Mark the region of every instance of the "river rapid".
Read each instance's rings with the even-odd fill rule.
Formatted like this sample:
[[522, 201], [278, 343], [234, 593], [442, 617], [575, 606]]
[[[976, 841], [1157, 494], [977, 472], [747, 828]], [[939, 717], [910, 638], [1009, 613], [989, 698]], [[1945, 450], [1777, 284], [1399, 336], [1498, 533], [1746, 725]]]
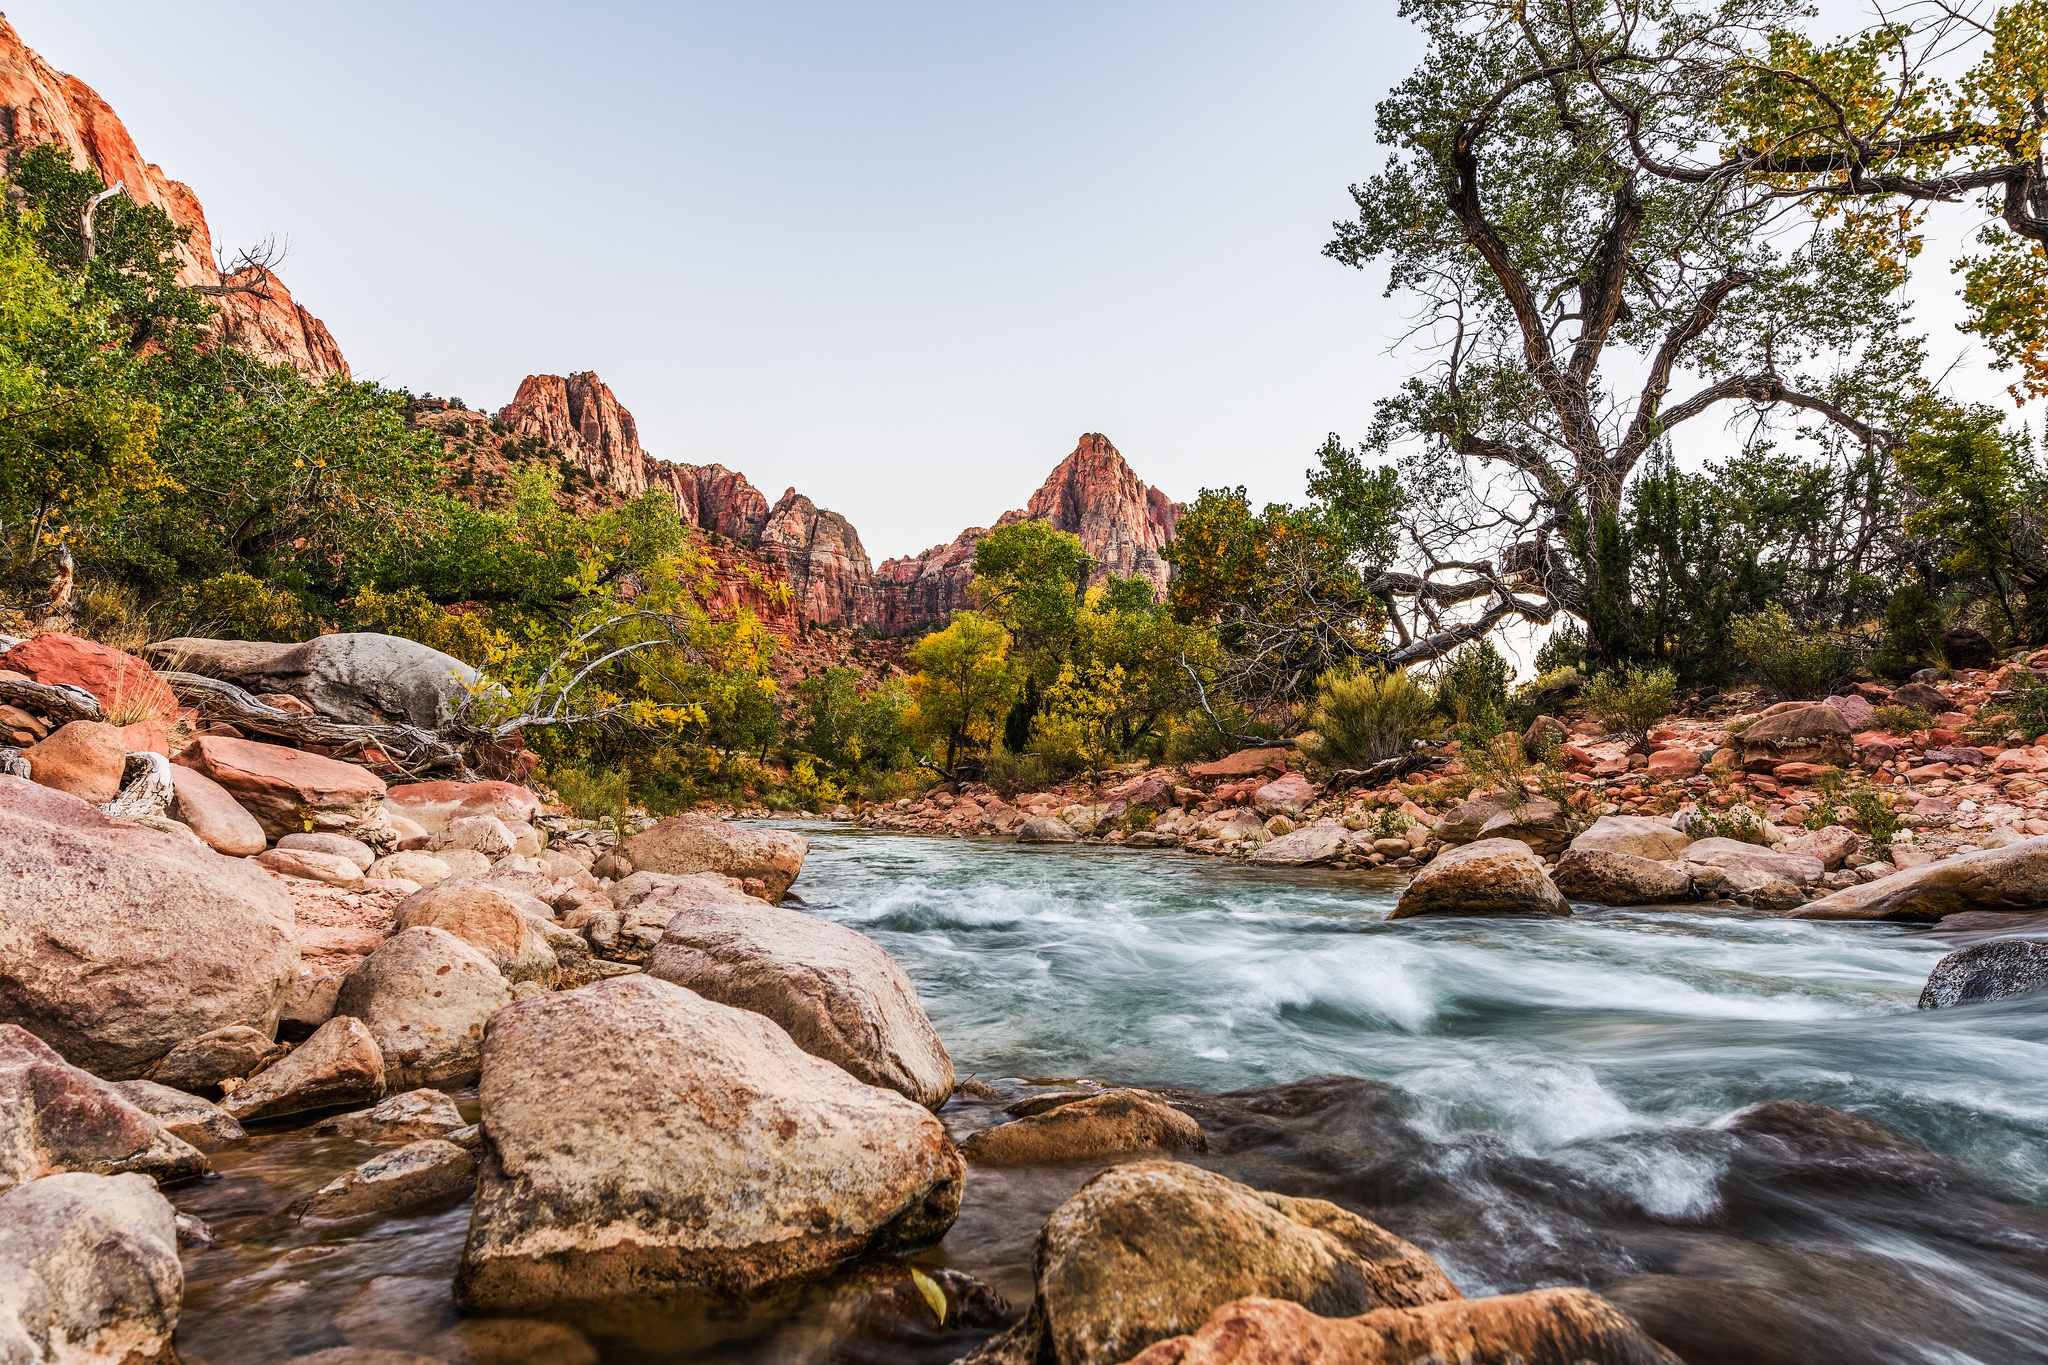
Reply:
[[[1931, 966], [1971, 936], [1896, 926], [1821, 924], [1764, 917], [1585, 909], [1573, 920], [1386, 920], [1399, 884], [1353, 873], [1279, 872], [1167, 853], [889, 836], [805, 823], [813, 849], [795, 889], [806, 908], [874, 937], [913, 979], [962, 1077], [986, 1083], [944, 1113], [957, 1136], [1000, 1119], [1002, 1106], [1042, 1085], [1088, 1079], [1167, 1090], [1204, 1124], [1213, 1149], [1197, 1161], [1261, 1188], [1334, 1199], [1428, 1249], [1467, 1296], [1575, 1283], [1605, 1291], [1691, 1360], [2002, 1363], [2048, 1360], [2048, 996], [1922, 1013], [1914, 1005]], [[188, 1365], [273, 1361], [345, 1344], [461, 1361], [946, 1361], [987, 1336], [850, 1317], [831, 1288], [713, 1317], [658, 1306], [553, 1324], [462, 1323], [447, 1294], [468, 1216], [465, 1203], [323, 1232], [283, 1217], [284, 1205], [371, 1154], [361, 1143], [309, 1137], [302, 1129], [264, 1132], [215, 1156], [217, 1176], [172, 1196], [213, 1228], [215, 1246], [187, 1254], [188, 1299], [177, 1346]], [[960, 1223], [918, 1263], [977, 1275], [1020, 1307], [1030, 1298], [1030, 1243], [1042, 1219], [1100, 1166], [971, 1173]], [[1866, 1123], [1783, 1104], [1731, 1123], [1747, 1107], [1774, 1100], [1830, 1107]]]

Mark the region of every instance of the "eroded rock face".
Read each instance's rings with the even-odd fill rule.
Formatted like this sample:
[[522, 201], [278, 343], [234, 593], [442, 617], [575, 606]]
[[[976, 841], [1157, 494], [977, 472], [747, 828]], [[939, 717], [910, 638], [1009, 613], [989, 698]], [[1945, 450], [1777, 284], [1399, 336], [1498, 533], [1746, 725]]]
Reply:
[[1674, 864], [1630, 854], [1574, 847], [1564, 852], [1552, 874], [1554, 884], [1561, 893], [1572, 899], [1607, 905], [1633, 905], [1666, 904], [1688, 899], [1692, 891], [1691, 877]]
[[144, 1365], [175, 1360], [170, 1343], [180, 1314], [184, 1280], [178, 1252], [175, 1211], [148, 1179], [138, 1175], [58, 1174], [0, 1193], [0, 1360], [59, 1365]]
[[298, 645], [179, 637], [148, 646], [144, 653], [164, 666], [221, 679], [253, 693], [284, 693], [305, 701], [321, 716], [361, 725], [408, 724], [431, 730], [457, 715], [483, 680], [474, 668], [444, 653], [402, 637], [370, 632], [348, 632], [318, 636]]
[[2022, 911], [2048, 908], [2048, 835], [1903, 871], [1808, 902], [1792, 912], [1795, 917], [1818, 919], [1927, 921], [1963, 911]]
[[221, 856], [193, 841], [108, 818], [75, 798], [12, 777], [0, 776], [0, 1022], [19, 1022], [78, 1065], [116, 1080], [133, 1077], [184, 1039], [238, 1022], [268, 1032], [296, 973], [299, 956], [291, 902], [270, 875], [248, 863]]
[[1594, 850], [1656, 860], [1668, 860], [1676, 857], [1693, 841], [1690, 835], [1675, 828], [1667, 821], [1647, 817], [1610, 815], [1599, 817], [1592, 825], [1573, 839], [1569, 847], [1577, 852]]
[[1327, 1202], [1263, 1193], [1194, 1166], [1157, 1160], [1127, 1163], [1100, 1174], [1052, 1214], [1039, 1235], [1034, 1254], [1036, 1293], [1028, 1318], [982, 1353], [991, 1360], [1056, 1360], [1065, 1365], [1117, 1365], [1158, 1342], [1199, 1330], [1217, 1308], [1250, 1294], [1286, 1299], [1326, 1318], [1458, 1299], [1458, 1292], [1427, 1254], [1362, 1218]]
[[302, 1045], [228, 1095], [220, 1108], [238, 1121], [253, 1121], [377, 1099], [385, 1090], [386, 1061], [371, 1031], [357, 1018], [339, 1015], [326, 1021]]
[[613, 877], [620, 878], [642, 871], [676, 875], [713, 872], [740, 879], [757, 878], [765, 885], [769, 901], [779, 902], [800, 871], [809, 847], [803, 837], [788, 831], [744, 829], [697, 813], [666, 818], [650, 829], [622, 842], [609, 855]]
[[159, 1121], [107, 1083], [68, 1063], [34, 1035], [14, 1025], [0, 1024], [0, 1190], [62, 1172], [83, 1171], [97, 1174], [138, 1173], [160, 1180], [188, 1179], [203, 1173], [206, 1159], [186, 1142], [167, 1133]]
[[[903, 1095], [928, 1108], [939, 1109], [952, 1094], [955, 1074], [949, 1057], [905, 973], [877, 944], [849, 928], [805, 913], [737, 900], [723, 903], [691, 897], [670, 920], [647, 968], [651, 976], [689, 989], [710, 1000], [763, 1015], [779, 1024], [803, 1051], [840, 1066], [855, 1078]], [[664, 903], [658, 891], [646, 903]]]
[[1196, 1333], [1157, 1344], [1131, 1360], [1129, 1365], [1441, 1365], [1444, 1361], [1465, 1365], [1681, 1365], [1680, 1359], [1661, 1347], [1612, 1304], [1584, 1289], [1543, 1289], [1520, 1294], [1375, 1311], [1349, 1318], [1333, 1318], [1275, 1298], [1247, 1298], [1224, 1306]]
[[1526, 843], [1516, 839], [1488, 838], [1447, 850], [1418, 871], [1401, 896], [1390, 918], [1399, 919], [1428, 914], [1471, 915], [1536, 914], [1570, 916], [1570, 907], [1551, 880], [1539, 858]]
[[173, 762], [194, 769], [222, 788], [258, 821], [269, 838], [311, 830], [341, 831], [360, 825], [383, 799], [386, 784], [367, 769], [298, 750], [225, 736], [200, 736], [180, 751]]
[[1032, 1113], [970, 1135], [961, 1146], [971, 1163], [990, 1165], [1042, 1164], [1140, 1152], [1205, 1151], [1207, 1142], [1198, 1122], [1156, 1096], [1141, 1090], [1128, 1089], [1075, 1098], [1043, 1112]]
[[902, 1096], [863, 1084], [836, 1066], [805, 1054], [773, 1022], [643, 975], [521, 1001], [494, 1020], [485, 1049], [481, 1090], [486, 1153], [456, 1288], [458, 1299], [473, 1310], [510, 1310], [655, 1293], [742, 1299], [823, 1274], [854, 1255], [913, 1246], [941, 1236], [958, 1212], [965, 1165], [935, 1117]]
[[1769, 773], [1777, 764], [1790, 762], [1847, 767], [1855, 758], [1852, 732], [1839, 711], [1818, 702], [1763, 715], [1730, 742], [1745, 770]]
[[360, 1019], [375, 1039], [382, 1054], [389, 1089], [465, 1081], [479, 1070], [485, 1024], [512, 999], [510, 984], [485, 955], [443, 929], [416, 926], [399, 931], [349, 971], [335, 1003], [338, 1014]]
[[1917, 1006], [1924, 1010], [1995, 1001], [2013, 996], [2048, 991], [2048, 940], [2007, 939], [1974, 945], [1943, 957], [1931, 972]]

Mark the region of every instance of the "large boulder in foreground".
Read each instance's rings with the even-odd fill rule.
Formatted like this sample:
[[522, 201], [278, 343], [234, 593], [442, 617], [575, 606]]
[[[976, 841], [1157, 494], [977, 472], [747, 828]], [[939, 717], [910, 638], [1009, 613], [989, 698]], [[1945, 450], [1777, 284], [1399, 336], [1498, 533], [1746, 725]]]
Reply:
[[664, 819], [649, 829], [621, 843], [603, 857], [593, 871], [619, 880], [637, 871], [673, 874], [715, 872], [743, 880], [758, 879], [764, 887], [767, 900], [778, 903], [800, 871], [809, 846], [802, 836], [788, 831], [744, 829], [700, 814], [691, 813]]
[[1064, 1365], [1117, 1365], [1159, 1341], [1199, 1330], [1217, 1308], [1249, 1295], [1289, 1300], [1327, 1318], [1459, 1299], [1458, 1293], [1430, 1256], [1376, 1225], [1329, 1202], [1264, 1193], [1191, 1165], [1167, 1161], [1143, 1161], [1117, 1166], [1096, 1177], [1053, 1213], [1040, 1232], [1033, 1255], [1037, 1291], [1025, 1320], [972, 1359], [1029, 1362], [1054, 1359]]
[[225, 736], [201, 736], [180, 750], [173, 762], [196, 770], [229, 793], [237, 803], [254, 816], [270, 839], [312, 830], [341, 831], [361, 825], [382, 800], [386, 784], [368, 769], [295, 749]]
[[1554, 886], [1564, 895], [1574, 900], [1617, 906], [1668, 904], [1688, 899], [1692, 892], [1691, 878], [1673, 863], [1596, 848], [1582, 849], [1575, 846], [1564, 852], [1552, 874]]
[[452, 719], [483, 680], [475, 669], [452, 656], [402, 637], [366, 632], [322, 635], [298, 645], [176, 637], [147, 647], [143, 652], [161, 667], [219, 678], [253, 693], [286, 693], [305, 701], [321, 716], [362, 725], [405, 724], [432, 730]]
[[1792, 762], [1847, 767], [1855, 760], [1853, 732], [1838, 710], [1819, 702], [1776, 710], [1759, 718], [1729, 742], [1740, 764], [1747, 771], [1768, 773], [1780, 763]]
[[1923, 1010], [1989, 1002], [2018, 995], [2048, 991], [2048, 940], [2006, 939], [1974, 945], [1943, 957], [1933, 968], [1917, 1005]]
[[641, 975], [522, 1001], [494, 1019], [485, 1048], [481, 1086], [485, 1155], [455, 1293], [472, 1311], [531, 1310], [554, 1304], [660, 1294], [743, 1299], [824, 1274], [855, 1256], [916, 1246], [941, 1236], [957, 1216], [965, 1166], [936, 1117], [906, 1098], [856, 1081], [840, 1068], [804, 1053], [773, 1022]]
[[[705, 998], [765, 1016], [780, 1025], [803, 1051], [839, 1066], [861, 1081], [895, 1091], [934, 1111], [951, 1098], [954, 1068], [908, 977], [883, 949], [856, 931], [806, 913], [769, 906], [737, 896], [726, 902], [692, 895], [669, 921], [647, 967], [650, 976], [690, 989]], [[640, 902], [644, 908], [664, 903], [659, 890]]]
[[1424, 915], [1532, 915], [1570, 916], [1571, 909], [1528, 844], [1518, 839], [1488, 838], [1447, 850], [1416, 873], [1389, 918], [1401, 919]]
[[478, 1074], [486, 1023], [512, 999], [510, 984], [486, 956], [443, 929], [422, 926], [404, 929], [383, 943], [348, 972], [337, 995], [336, 1015], [357, 1018], [367, 1027], [382, 1053], [388, 1090], [467, 1081]]
[[247, 862], [222, 856], [191, 840], [106, 817], [77, 799], [13, 777], [0, 776], [0, 1021], [21, 1023], [77, 1065], [109, 1078], [130, 1079], [186, 1038], [238, 1023], [269, 1031], [297, 972], [299, 955], [291, 901], [271, 875]]
[[0, 1361], [60, 1365], [149, 1365], [176, 1360], [170, 1343], [180, 1314], [184, 1281], [177, 1245], [175, 1211], [149, 1181], [138, 1175], [63, 1174], [46, 1177], [0, 1195]]
[[136, 1173], [162, 1180], [186, 1179], [203, 1174], [206, 1159], [186, 1142], [167, 1133], [160, 1122], [107, 1083], [67, 1063], [38, 1038], [15, 1025], [0, 1025], [0, 1191], [66, 1170], [99, 1174]]
[[2024, 911], [2048, 908], [2048, 835], [1903, 871], [1817, 899], [1793, 911], [1793, 917], [1815, 919], [1932, 921], [1962, 911]]
[[1496, 1297], [1373, 1311], [1356, 1317], [1334, 1318], [1273, 1298], [1247, 1298], [1224, 1306], [1197, 1332], [1157, 1344], [1131, 1360], [1129, 1365], [1446, 1365], [1681, 1365], [1680, 1359], [1659, 1345], [1614, 1305], [1585, 1289], [1552, 1288]]

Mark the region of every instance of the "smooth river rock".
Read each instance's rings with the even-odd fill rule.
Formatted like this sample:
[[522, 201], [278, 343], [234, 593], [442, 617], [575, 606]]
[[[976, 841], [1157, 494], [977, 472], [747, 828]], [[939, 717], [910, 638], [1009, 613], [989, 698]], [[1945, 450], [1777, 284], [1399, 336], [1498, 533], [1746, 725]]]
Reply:
[[132, 1174], [106, 1176], [80, 1173], [49, 1176], [0, 1194], [0, 1360], [13, 1365], [169, 1365], [184, 1289], [174, 1210], [148, 1179]]
[[168, 1133], [154, 1116], [134, 1104], [110, 1084], [70, 1064], [34, 1035], [14, 1025], [0, 1025], [0, 1190], [66, 1171], [112, 1174], [133, 1172], [166, 1181], [196, 1177], [206, 1170], [206, 1159], [188, 1143]]
[[2048, 940], [2006, 939], [1973, 945], [1943, 957], [1932, 970], [1917, 1004], [1920, 1009], [1935, 1009], [1986, 1002], [2048, 990]]
[[384, 1094], [387, 1063], [372, 1032], [357, 1017], [335, 1016], [320, 1026], [303, 1044], [227, 1096], [220, 1107], [238, 1121], [252, 1121], [373, 1100]]
[[1748, 897], [1764, 908], [1784, 909], [1804, 903], [1803, 888], [1818, 882], [1825, 873], [1823, 861], [1810, 855], [1776, 852], [1763, 846], [1729, 838], [1715, 837], [1695, 841], [1684, 850], [1677, 867], [1689, 877], [1698, 893]]
[[477, 1076], [486, 1022], [512, 1000], [511, 985], [486, 956], [443, 929], [416, 926], [397, 932], [348, 972], [337, 995], [336, 1012], [362, 1020], [382, 1052], [389, 1089], [466, 1081]]
[[2027, 911], [2048, 908], [2048, 836], [2040, 836], [2002, 847], [1958, 856], [1852, 887], [1810, 902], [1792, 912], [1793, 917], [1815, 919], [1929, 921], [1962, 911]]
[[602, 858], [593, 871], [621, 879], [637, 871], [676, 874], [714, 872], [741, 879], [758, 879], [766, 889], [767, 900], [779, 902], [799, 873], [809, 847], [804, 837], [788, 831], [744, 829], [700, 814], [691, 813], [664, 819], [653, 827], [619, 844]]
[[[758, 903], [719, 903], [693, 897], [669, 921], [647, 967], [648, 975], [689, 989], [707, 999], [760, 1014], [780, 1025], [803, 1051], [840, 1066], [856, 1079], [897, 1092], [934, 1111], [950, 1099], [955, 1081], [952, 1062], [907, 976], [884, 949], [854, 930], [813, 915]], [[665, 903], [659, 891], [640, 903], [645, 908]]]
[[1448, 849], [1416, 873], [1389, 918], [1400, 919], [1432, 914], [1455, 915], [1538, 915], [1569, 916], [1572, 912], [1531, 847], [1519, 839], [1490, 838]]
[[1662, 861], [1678, 857], [1693, 840], [1690, 835], [1673, 827], [1668, 821], [1638, 816], [1605, 815], [1599, 818], [1571, 841], [1569, 848], [1574, 851], [1597, 851]]
[[473, 1153], [442, 1138], [425, 1138], [374, 1157], [325, 1185], [293, 1209], [296, 1218], [329, 1221], [352, 1219], [438, 1200], [468, 1189], [475, 1182], [477, 1162]]
[[407, 1142], [428, 1138], [444, 1138], [468, 1125], [454, 1101], [444, 1091], [421, 1088], [389, 1096], [368, 1109], [323, 1120], [313, 1130], [316, 1134], [351, 1137], [370, 1141]]
[[551, 919], [547, 905], [535, 902], [522, 906], [523, 898], [477, 879], [444, 879], [415, 893], [399, 905], [395, 914], [395, 928], [433, 927], [447, 932], [483, 954], [509, 981], [533, 980], [550, 983], [557, 969], [557, 959], [541, 923]]
[[168, 1133], [202, 1151], [211, 1150], [241, 1139], [246, 1135], [240, 1124], [215, 1104], [199, 1096], [145, 1079], [116, 1082], [112, 1088], [131, 1104], [156, 1119]]
[[184, 1040], [150, 1068], [147, 1078], [161, 1084], [192, 1093], [217, 1092], [223, 1080], [245, 1078], [284, 1051], [269, 1033], [238, 1023]]
[[683, 988], [639, 975], [521, 1001], [494, 1019], [484, 1051], [481, 1093], [486, 1153], [455, 1292], [472, 1311], [532, 1310], [555, 1304], [659, 1293], [718, 1299], [751, 1297], [822, 1275], [855, 1256], [908, 1248], [939, 1238], [957, 1216], [966, 1167], [938, 1120], [920, 1106], [801, 1051], [780, 1027], [758, 1015], [709, 1001]]
[[1469, 799], [1447, 813], [1432, 831], [1444, 844], [1464, 844], [1491, 839], [1509, 839], [1523, 843], [1540, 855], [1554, 855], [1563, 849], [1572, 836], [1569, 824], [1559, 806], [1546, 798], [1529, 796], [1519, 805], [1512, 804], [1502, 794], [1492, 793]]
[[172, 764], [171, 778], [176, 796], [175, 813], [202, 841], [217, 852], [234, 857], [248, 857], [262, 852], [268, 840], [262, 825], [223, 787], [194, 768]]
[[104, 816], [78, 799], [14, 777], [0, 776], [0, 1022], [19, 1022], [76, 1064], [113, 1080], [134, 1077], [186, 1038], [237, 1023], [269, 1031], [297, 972], [299, 953], [292, 902], [268, 872], [185, 839]]
[[1142, 1090], [1122, 1089], [1103, 1094], [1073, 1097], [1055, 1106], [972, 1134], [961, 1145], [970, 1163], [985, 1165], [1041, 1164], [1149, 1151], [1205, 1151], [1207, 1142], [1198, 1122], [1156, 1096]]
[[1078, 841], [1079, 835], [1071, 826], [1056, 817], [1041, 816], [1027, 819], [1018, 831], [1017, 840], [1022, 843], [1070, 843]]
[[1306, 827], [1278, 837], [1264, 844], [1252, 854], [1249, 861], [1255, 864], [1281, 866], [1309, 866], [1330, 862], [1344, 852], [1349, 832], [1340, 825], [1325, 824]]
[[1288, 1299], [1327, 1317], [1459, 1299], [1459, 1294], [1433, 1260], [1416, 1247], [1334, 1204], [1258, 1191], [1192, 1165], [1154, 1159], [1116, 1166], [1096, 1177], [1053, 1213], [1039, 1233], [1034, 1253], [1035, 1297], [1025, 1320], [969, 1359], [991, 1365], [1051, 1360], [1066, 1365], [1117, 1365], [1159, 1341], [1198, 1331], [1218, 1307], [1249, 1295]]
[[1693, 891], [1691, 877], [1673, 863], [1598, 848], [1582, 849], [1575, 845], [1563, 854], [1552, 874], [1553, 883], [1563, 895], [1575, 900], [1618, 906], [1674, 903], [1688, 899]]
[[122, 787], [126, 747], [120, 727], [92, 721], [73, 721], [62, 726], [47, 738], [22, 752], [37, 784], [61, 791], [94, 805], [112, 801]]

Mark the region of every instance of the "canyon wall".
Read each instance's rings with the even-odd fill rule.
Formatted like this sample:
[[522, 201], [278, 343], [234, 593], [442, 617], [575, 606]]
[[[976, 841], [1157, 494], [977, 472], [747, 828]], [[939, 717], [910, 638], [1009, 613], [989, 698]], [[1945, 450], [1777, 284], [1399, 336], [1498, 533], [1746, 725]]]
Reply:
[[[118, 115], [89, 85], [57, 70], [24, 43], [9, 21], [0, 15], [0, 166], [11, 167], [18, 156], [37, 144], [51, 141], [69, 150], [75, 165], [92, 167], [109, 187], [119, 182], [135, 203], [161, 209], [190, 235], [180, 251], [179, 283], [192, 288], [251, 283], [247, 275], [222, 278], [203, 209], [194, 191], [145, 159]], [[315, 379], [350, 371], [328, 328], [296, 302], [276, 274], [268, 272], [260, 292], [227, 293], [219, 298], [221, 333], [266, 361], [289, 363]]]

